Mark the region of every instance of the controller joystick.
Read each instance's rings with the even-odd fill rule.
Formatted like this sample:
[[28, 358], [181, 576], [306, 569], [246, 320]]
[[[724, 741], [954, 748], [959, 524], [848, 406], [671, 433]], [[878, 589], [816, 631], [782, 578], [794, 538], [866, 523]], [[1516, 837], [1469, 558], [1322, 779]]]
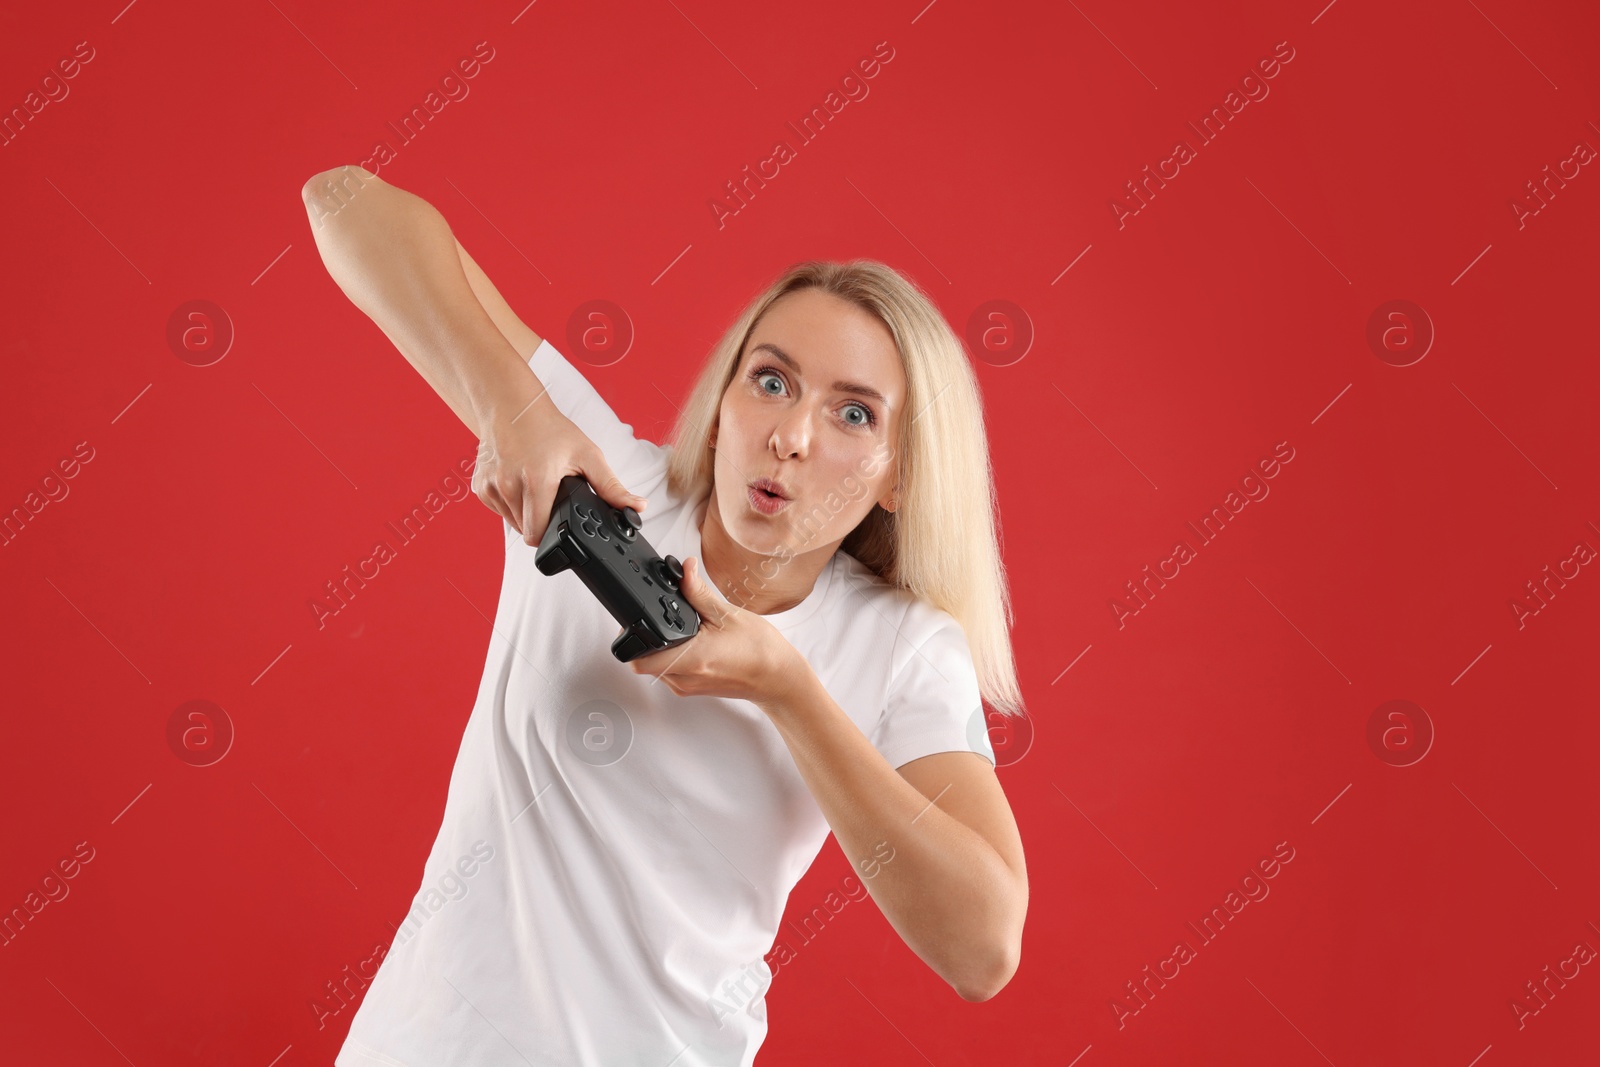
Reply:
[[619, 532], [625, 539], [632, 541], [642, 528], [642, 521], [636, 510], [629, 506], [625, 506], [624, 508], [613, 513], [616, 526]]
[[659, 557], [642, 534], [642, 520], [633, 508], [614, 509], [600, 499], [582, 476], [568, 475], [561, 479], [548, 525], [535, 556], [535, 566], [547, 576], [571, 569], [623, 628], [610, 646], [614, 657], [622, 662], [683, 643], [699, 632], [699, 615], [681, 598], [682, 565], [674, 556]]

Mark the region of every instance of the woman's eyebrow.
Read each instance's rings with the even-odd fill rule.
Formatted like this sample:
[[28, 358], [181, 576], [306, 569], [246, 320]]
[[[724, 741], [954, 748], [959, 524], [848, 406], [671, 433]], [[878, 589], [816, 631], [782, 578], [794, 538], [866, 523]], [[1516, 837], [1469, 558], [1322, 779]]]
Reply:
[[[873, 398], [886, 405], [888, 400], [877, 390], [863, 384], [845, 381], [836, 381], [832, 387], [835, 391], [851, 392]], [[802, 373], [800, 366], [792, 357], [775, 344], [765, 342], [752, 347], [751, 352], [766, 350], [798, 375]]]

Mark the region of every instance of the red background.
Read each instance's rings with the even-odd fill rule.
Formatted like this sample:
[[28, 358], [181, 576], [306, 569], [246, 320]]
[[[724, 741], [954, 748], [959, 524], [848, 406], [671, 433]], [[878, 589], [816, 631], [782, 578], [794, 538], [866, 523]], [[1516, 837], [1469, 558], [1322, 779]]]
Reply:
[[[775, 9], [743, 4], [172, 4], [109, 2], [3, 14], [0, 107], [12, 108], [83, 39], [96, 55], [0, 154], [5, 255], [0, 510], [16, 508], [81, 440], [95, 456], [0, 553], [6, 624], [1, 909], [13, 909], [82, 840], [96, 855], [0, 954], [0, 1029], [7, 1063], [330, 1064], [354, 1009], [318, 1025], [310, 1002], [390, 936], [418, 881], [487, 646], [503, 556], [499, 520], [473, 499], [454, 504], [320, 632], [308, 602], [475, 447], [471, 436], [325, 273], [299, 191], [313, 172], [357, 161], [480, 40], [496, 55], [380, 175], [432, 201], [530, 326], [559, 343], [585, 301], [614, 301], [637, 334], [627, 358], [586, 373], [635, 431], [660, 441], [705, 352], [743, 303], [795, 259], [877, 257], [924, 284], [972, 350], [989, 413], [1032, 747], [999, 770], [1026, 842], [1032, 897], [1021, 970], [993, 1001], [962, 1003], [866, 903], [847, 908], [775, 978], [761, 1063], [1112, 1064], [1550, 1064], [1594, 1061], [1600, 978], [1590, 964], [1519, 1027], [1511, 1001], [1582, 942], [1600, 949], [1593, 664], [1600, 580], [1585, 567], [1520, 627], [1510, 603], [1582, 543], [1600, 548], [1593, 325], [1600, 176], [1589, 164], [1520, 226], [1510, 203], [1581, 142], [1600, 149], [1595, 9], [1575, 3], [1024, 5], [821, 3]], [[1284, 440], [1295, 455], [1213, 543], [1121, 628], [1110, 604]], [[168, 747], [168, 719], [193, 698], [220, 704], [237, 734], [224, 760], [195, 768]], [[237, 333], [225, 359], [197, 368], [167, 345], [168, 317], [194, 298], [217, 303]], [[1422, 307], [1437, 336], [1420, 362], [1395, 367], [1367, 343], [1368, 318], [1397, 298]], [[882, 40], [895, 56], [813, 144], [787, 130]], [[1211, 945], [1188, 930], [1281, 841], [1295, 856]], [[1188, 130], [1283, 40], [1295, 55], [1211, 145]], [[1182, 136], [1199, 155], [1119, 229], [1110, 201]], [[782, 137], [798, 156], [720, 229], [708, 203]], [[1015, 304], [1032, 348], [1008, 365], [967, 324], [988, 300]], [[1112, 1002], [1182, 938], [1198, 956], [1120, 1025]], [[790, 916], [814, 908], [849, 869], [832, 841], [790, 899]], [[1423, 709], [1389, 747], [1368, 743], [1368, 720], [1396, 698]], [[1422, 718], [1436, 734], [1424, 759], [1396, 767]]]

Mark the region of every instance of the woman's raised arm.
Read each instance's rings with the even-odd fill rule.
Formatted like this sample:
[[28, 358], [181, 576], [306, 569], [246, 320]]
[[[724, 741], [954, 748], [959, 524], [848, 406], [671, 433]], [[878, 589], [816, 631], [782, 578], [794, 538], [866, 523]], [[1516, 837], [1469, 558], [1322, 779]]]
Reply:
[[527, 362], [541, 339], [520, 322], [488, 279], [460, 246], [442, 215], [423, 199], [384, 182], [359, 166], [347, 166], [319, 173], [303, 185], [302, 194], [318, 249], [332, 278], [359, 309], [366, 313], [481, 442], [472, 490], [533, 546], [541, 541], [561, 476], [583, 474], [600, 497], [616, 507], [646, 505], [623, 486], [599, 448], [559, 410]]
[[485, 421], [495, 410], [513, 402], [517, 411], [544, 392], [542, 386], [474, 293], [458, 253], [458, 245], [445, 218], [424, 199], [389, 184], [356, 165], [317, 173], [301, 188], [315, 242], [330, 276], [358, 309], [367, 314], [465, 424], [480, 439]]

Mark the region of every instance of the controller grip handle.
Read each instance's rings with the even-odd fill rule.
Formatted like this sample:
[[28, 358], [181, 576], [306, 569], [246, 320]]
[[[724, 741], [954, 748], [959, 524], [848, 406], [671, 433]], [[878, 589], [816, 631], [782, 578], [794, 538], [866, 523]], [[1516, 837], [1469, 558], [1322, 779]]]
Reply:
[[541, 573], [550, 576], [582, 565], [588, 560], [589, 555], [568, 529], [563, 525], [552, 539], [548, 534], [552, 531], [547, 531], [546, 544], [547, 550], [539, 553], [536, 557], [536, 566]]

